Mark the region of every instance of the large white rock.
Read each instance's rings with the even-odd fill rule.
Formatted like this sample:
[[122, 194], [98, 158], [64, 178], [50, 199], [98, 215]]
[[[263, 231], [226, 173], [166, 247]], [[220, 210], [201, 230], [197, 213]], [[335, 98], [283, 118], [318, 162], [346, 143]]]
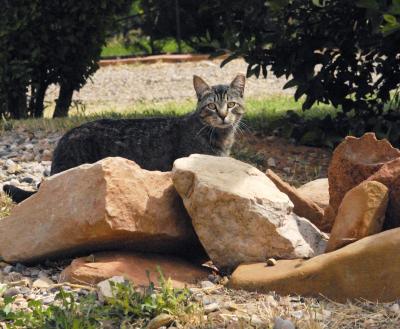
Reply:
[[260, 171], [252, 166], [232, 158], [194, 154], [189, 157], [179, 159], [175, 161], [173, 169], [173, 182], [190, 216], [197, 235], [213, 262], [220, 267], [233, 267], [244, 262], [262, 261], [270, 257], [289, 259], [296, 258], [310, 257], [323, 252], [326, 241], [326, 236], [307, 220], [292, 213], [293, 205], [288, 196], [278, 190], [274, 183]]

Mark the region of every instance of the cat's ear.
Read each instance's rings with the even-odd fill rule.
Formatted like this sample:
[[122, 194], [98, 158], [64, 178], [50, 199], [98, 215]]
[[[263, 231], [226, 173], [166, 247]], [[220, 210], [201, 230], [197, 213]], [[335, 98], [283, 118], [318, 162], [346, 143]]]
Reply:
[[210, 90], [210, 87], [203, 79], [196, 75], [194, 75], [193, 78], [193, 82], [194, 88], [196, 92], [198, 99], [200, 99], [202, 95], [203, 95], [205, 91]]
[[230, 85], [231, 88], [237, 89], [240, 93], [241, 97], [243, 97], [245, 85], [245, 76], [242, 74], [238, 74], [233, 80]]

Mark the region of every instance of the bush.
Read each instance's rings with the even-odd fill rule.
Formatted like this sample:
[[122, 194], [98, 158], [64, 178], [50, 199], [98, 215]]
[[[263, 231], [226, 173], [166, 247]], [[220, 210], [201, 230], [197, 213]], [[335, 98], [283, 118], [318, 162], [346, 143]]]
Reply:
[[[399, 144], [400, 140], [396, 123], [391, 121], [399, 117], [398, 89], [400, 82], [400, 31], [399, 27], [400, 7], [400, 0], [360, 0], [356, 1], [336, 0], [272, 0], [268, 1], [250, 1], [245, 8], [253, 14], [237, 21], [229, 31], [230, 38], [237, 39], [232, 55], [226, 62], [237, 57], [244, 57], [248, 64], [247, 76], [267, 76], [269, 70], [278, 77], [285, 76], [292, 79], [284, 87], [296, 87], [295, 100], [304, 96], [303, 109], [309, 109], [315, 102], [330, 103], [342, 109], [343, 113], [334, 118], [323, 120], [321, 124], [346, 128], [334, 130], [340, 135], [348, 133], [361, 134], [366, 130], [373, 130]], [[327, 128], [320, 125], [319, 130]]]
[[[44, 96], [48, 86], [53, 83], [60, 84], [60, 92], [56, 105], [54, 116], [66, 116], [71, 100], [73, 91], [78, 90], [83, 86], [87, 79], [98, 67], [97, 62], [101, 52], [101, 48], [105, 41], [107, 29], [111, 27], [115, 16], [124, 12], [131, 2], [127, 0], [90, 0], [86, 1], [70, 0], [66, 1], [58, 0], [51, 1], [29, 0], [7, 0], [2, 3], [2, 9], [0, 13], [0, 88], [1, 114], [7, 117], [18, 118], [31, 116], [38, 117], [43, 115], [43, 104]], [[27, 94], [29, 88], [30, 93], [29, 102], [27, 102]]]

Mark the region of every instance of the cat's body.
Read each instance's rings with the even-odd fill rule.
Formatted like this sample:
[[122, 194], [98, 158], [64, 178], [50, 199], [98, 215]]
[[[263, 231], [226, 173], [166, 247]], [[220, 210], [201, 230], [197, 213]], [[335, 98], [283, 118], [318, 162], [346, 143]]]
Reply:
[[186, 116], [175, 118], [153, 118], [118, 120], [104, 119], [87, 123], [71, 130], [61, 138], [54, 152], [51, 170], [52, 175], [85, 163], [93, 163], [106, 157], [117, 156], [133, 160], [143, 168], [149, 170], [170, 171], [175, 159], [183, 157], [196, 153], [224, 156], [229, 155], [234, 139], [235, 127], [225, 128], [212, 128], [204, 125], [197, 116], [192, 113]]
[[[230, 85], [218, 85], [210, 87], [200, 78], [194, 75], [194, 86], [198, 99], [198, 103], [195, 111], [182, 117], [171, 117], [117, 120], [104, 119], [86, 123], [67, 132], [60, 140], [54, 152], [51, 170], [52, 175], [85, 163], [93, 163], [106, 157], [118, 156], [133, 160], [144, 169], [166, 171], [171, 170], [173, 163], [176, 159], [195, 153], [223, 156], [229, 155], [234, 141], [234, 135], [244, 111], [243, 96], [245, 80], [244, 75], [238, 75]], [[2, 188], [18, 203], [35, 193], [23, 190], [11, 185], [6, 185]]]

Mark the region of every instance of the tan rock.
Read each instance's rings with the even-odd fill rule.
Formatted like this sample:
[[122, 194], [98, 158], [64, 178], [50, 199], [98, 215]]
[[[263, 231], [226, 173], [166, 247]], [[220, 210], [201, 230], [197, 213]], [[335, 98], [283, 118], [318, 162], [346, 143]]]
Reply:
[[382, 229], [389, 197], [389, 192], [387, 187], [381, 183], [374, 181], [364, 181], [346, 193], [339, 208], [331, 233], [327, 246], [326, 252], [330, 252], [362, 238], [371, 235], [381, 232]]
[[324, 236], [314, 225], [307, 220], [292, 213], [293, 204], [285, 194], [279, 191], [269, 178], [259, 170], [247, 164], [231, 158], [194, 154], [189, 157], [176, 160], [173, 169], [173, 179], [175, 187], [182, 198], [185, 206], [191, 216], [193, 225], [200, 240], [208, 254], [216, 266], [223, 267], [233, 267], [243, 262], [262, 260], [272, 257], [281, 258], [288, 258], [311, 257], [321, 252], [321, 248], [325, 245]]
[[382, 183], [389, 188], [389, 202], [384, 225], [384, 229], [388, 229], [398, 227], [400, 227], [400, 158], [399, 158], [386, 163], [378, 170], [378, 171], [368, 178], [369, 182], [371, 180], [378, 181]]
[[294, 213], [311, 221], [315, 225], [319, 228], [324, 215], [324, 211], [315, 203], [310, 199], [301, 195], [297, 190], [297, 189], [284, 181], [276, 174], [272, 170], [268, 169], [266, 172], [267, 177], [270, 178], [279, 190], [287, 195], [292, 202], [294, 206], [293, 211]]
[[328, 171], [329, 187], [330, 200], [328, 208], [325, 211], [324, 217], [325, 231], [330, 230], [332, 226], [337, 213], [338, 208], [346, 192], [363, 181], [376, 172], [387, 162], [400, 157], [400, 151], [392, 146], [387, 140], [377, 140], [374, 133], [366, 133], [361, 138], [357, 138], [349, 136], [335, 149]]
[[267, 292], [274, 291], [280, 295], [296, 294], [304, 296], [317, 296], [321, 295], [339, 302], [344, 302], [348, 299], [364, 299], [372, 301], [388, 302], [397, 300], [400, 295], [399, 279], [400, 275], [400, 259], [399, 255], [400, 241], [400, 228], [387, 231], [371, 236], [362, 239], [333, 252], [317, 256], [308, 260], [280, 260], [276, 266], [266, 268], [265, 263], [248, 264], [239, 266], [232, 275], [229, 285], [232, 288], [261, 292]]
[[190, 220], [173, 186], [170, 172], [147, 171], [142, 169], [132, 161], [118, 157], [104, 159], [94, 164], [86, 164], [55, 175], [43, 182], [38, 192], [15, 207], [10, 216], [0, 221], [0, 255], [6, 262], [32, 262], [49, 257], [53, 258], [60, 255], [71, 254], [118, 248], [129, 248], [133, 250], [160, 252], [174, 252], [185, 251], [195, 256], [201, 252], [201, 247], [191, 225]]
[[124, 277], [130, 280], [137, 286], [148, 286], [149, 282], [146, 271], [149, 271], [150, 279], [158, 286], [159, 278], [158, 266], [166, 279], [170, 278], [173, 286], [179, 288], [192, 285], [205, 278], [210, 274], [209, 270], [203, 267], [195, 265], [183, 259], [167, 255], [145, 254], [130, 252], [102, 252], [88, 257], [84, 257], [73, 260], [71, 264], [62, 272], [60, 277], [61, 281], [75, 283], [93, 285], [112, 277]]
[[311, 200], [324, 210], [324, 209], [328, 207], [329, 203], [329, 187], [328, 178], [321, 178], [309, 182], [297, 188], [298, 193], [302, 196]]

